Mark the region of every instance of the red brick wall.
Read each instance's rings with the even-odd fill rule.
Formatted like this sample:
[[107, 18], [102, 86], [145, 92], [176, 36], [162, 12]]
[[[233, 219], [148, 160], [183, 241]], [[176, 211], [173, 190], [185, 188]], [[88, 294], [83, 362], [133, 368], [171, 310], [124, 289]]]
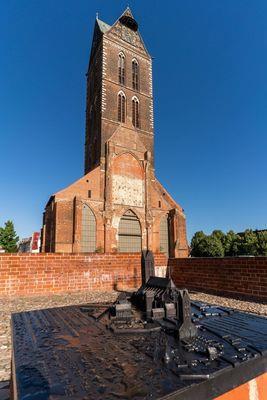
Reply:
[[[43, 253], [39, 254], [0, 254], [0, 296], [35, 295], [42, 295], [83, 291], [109, 291], [115, 288], [120, 289], [130, 289], [140, 286], [141, 268], [141, 258], [139, 253], [101, 254], [92, 253], [84, 254], [72, 254]], [[167, 265], [167, 260], [164, 254], [155, 254], [155, 266], [162, 266]]]
[[232, 258], [191, 258], [169, 259], [169, 264], [171, 268], [171, 274], [174, 281], [178, 287], [187, 287], [188, 289], [201, 290], [217, 294], [227, 294], [233, 296], [239, 296], [250, 297], [262, 300], [267, 300], [267, 257], [252, 257]]

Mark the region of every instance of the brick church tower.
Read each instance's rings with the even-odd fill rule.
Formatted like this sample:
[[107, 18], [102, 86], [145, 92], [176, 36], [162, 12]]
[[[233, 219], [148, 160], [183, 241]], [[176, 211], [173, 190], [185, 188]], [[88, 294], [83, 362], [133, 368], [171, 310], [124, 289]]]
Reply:
[[111, 26], [96, 19], [87, 77], [86, 124], [84, 176], [66, 188], [51, 196], [45, 208], [42, 235], [42, 252], [139, 252], [143, 249], [149, 249], [155, 252], [161, 251], [173, 257], [187, 257], [188, 251], [185, 217], [182, 209], [171, 197], [155, 177], [154, 166], [153, 100], [152, 87], [152, 61], [139, 32], [137, 23], [128, 7], [121, 17]]

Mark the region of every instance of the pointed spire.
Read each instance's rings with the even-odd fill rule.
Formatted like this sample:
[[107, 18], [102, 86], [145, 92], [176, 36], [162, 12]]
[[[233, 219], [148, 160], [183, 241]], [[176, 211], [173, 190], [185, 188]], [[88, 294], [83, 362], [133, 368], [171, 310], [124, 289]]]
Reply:
[[133, 14], [129, 6], [129, 5], [128, 3], [127, 7], [122, 15], [126, 15], [133, 18]]
[[100, 13], [96, 12], [96, 19], [99, 19], [99, 14]]
[[128, 5], [126, 9], [120, 18], [119, 19], [119, 20], [122, 24], [135, 31], [139, 30], [138, 29], [138, 24], [134, 18], [130, 8]]

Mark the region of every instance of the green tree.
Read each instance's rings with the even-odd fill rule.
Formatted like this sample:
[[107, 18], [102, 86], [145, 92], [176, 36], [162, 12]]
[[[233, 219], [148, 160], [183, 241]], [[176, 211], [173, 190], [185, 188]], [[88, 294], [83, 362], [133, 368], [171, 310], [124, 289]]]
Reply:
[[196, 232], [193, 237], [191, 243], [191, 256], [198, 257], [213, 257], [246, 255], [261, 256], [267, 256], [267, 231], [253, 231], [250, 229], [246, 229], [243, 233], [237, 234], [231, 230], [225, 234], [220, 230], [214, 230], [210, 236], [206, 235], [203, 231]]
[[201, 256], [199, 253], [198, 246], [202, 239], [206, 238], [206, 236], [203, 231], [197, 231], [194, 235], [191, 241], [191, 255], [196, 257]]
[[258, 239], [257, 234], [250, 229], [247, 229], [241, 237], [241, 239], [240, 243], [238, 247], [238, 254], [241, 255], [254, 255], [254, 256], [258, 255]]
[[14, 228], [14, 225], [12, 221], [8, 220], [5, 224], [5, 228], [0, 228], [0, 245], [4, 248], [6, 252], [11, 253], [16, 252], [17, 250], [17, 244], [19, 240], [19, 237], [18, 237]]
[[203, 238], [200, 242], [198, 246], [198, 256], [201, 257], [223, 257], [224, 255], [224, 249], [222, 243], [217, 237], [211, 235]]
[[225, 236], [225, 234], [220, 230], [214, 230], [211, 235], [211, 236], [216, 238], [222, 242], [222, 244]]
[[[205, 235], [204, 231], [199, 231], [194, 234], [194, 235], [191, 242], [191, 255], [195, 257], [220, 257], [224, 255], [224, 249], [221, 240], [218, 238], [222, 236], [221, 235], [217, 233], [220, 231], [215, 231], [215, 233], [209, 236]], [[224, 235], [223, 232], [222, 235]]]
[[257, 239], [257, 255], [262, 256], [267, 256], [267, 231], [256, 231]]
[[225, 256], [235, 256], [239, 253], [240, 236], [235, 233], [234, 231], [230, 230], [224, 237], [222, 243], [224, 248], [224, 252]]

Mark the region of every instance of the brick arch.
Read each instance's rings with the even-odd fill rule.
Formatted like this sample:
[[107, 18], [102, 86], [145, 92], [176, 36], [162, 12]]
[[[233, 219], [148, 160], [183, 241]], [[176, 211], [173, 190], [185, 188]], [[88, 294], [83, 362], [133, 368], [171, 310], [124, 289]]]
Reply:
[[112, 161], [112, 191], [113, 203], [116, 205], [134, 207], [144, 207], [144, 170], [140, 162], [136, 156], [129, 152], [125, 152], [116, 156]]
[[[136, 155], [133, 152], [129, 151], [124, 151], [114, 157], [112, 164], [112, 169], [115, 174], [123, 171], [123, 174], [127, 176], [136, 177], [142, 179], [144, 178], [144, 170], [142, 165], [140, 161]], [[120, 169], [123, 168], [125, 169]]]
[[112, 225], [118, 229], [119, 224], [120, 220], [124, 214], [128, 211], [130, 211], [134, 213], [137, 217], [139, 220], [141, 228], [142, 233], [143, 231], [145, 226], [144, 221], [145, 216], [140, 213], [137, 209], [129, 207], [130, 206], [121, 206], [120, 208], [115, 211], [114, 210], [113, 219]]

